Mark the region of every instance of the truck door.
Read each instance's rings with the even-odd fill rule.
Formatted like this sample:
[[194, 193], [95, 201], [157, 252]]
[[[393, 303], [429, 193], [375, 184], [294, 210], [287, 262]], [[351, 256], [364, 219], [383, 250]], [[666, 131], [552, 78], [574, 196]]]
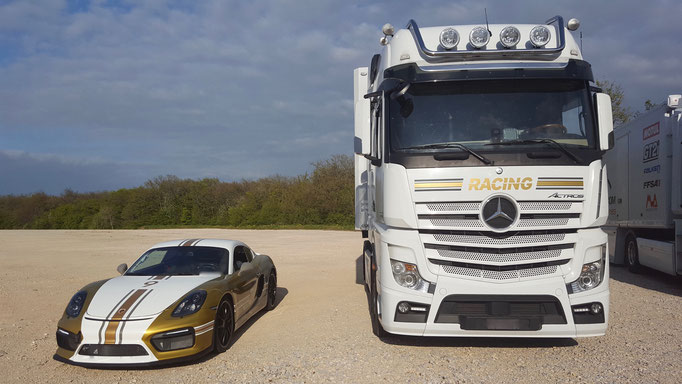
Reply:
[[629, 132], [616, 138], [615, 148], [608, 155], [613, 157], [613, 163], [618, 165], [611, 168], [607, 168], [607, 172], [609, 180], [609, 213], [613, 217], [610, 219], [617, 222], [629, 220], [629, 188], [623, 187], [629, 185], [629, 136]]

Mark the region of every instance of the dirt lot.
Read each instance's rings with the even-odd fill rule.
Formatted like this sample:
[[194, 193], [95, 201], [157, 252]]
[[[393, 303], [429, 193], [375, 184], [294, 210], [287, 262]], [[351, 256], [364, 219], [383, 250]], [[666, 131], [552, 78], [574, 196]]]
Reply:
[[[682, 364], [682, 281], [654, 272], [635, 277], [621, 267], [611, 267], [611, 322], [606, 337], [574, 340], [544, 340], [462, 339], [393, 337], [380, 340], [372, 335], [365, 294], [361, 285], [356, 284], [356, 260], [360, 254], [362, 241], [358, 233], [326, 231], [247, 231], [208, 229], [187, 230], [85, 231], [0, 231], [0, 373], [0, 382], [14, 383], [45, 382], [138, 382], [383, 382], [681, 382]], [[200, 237], [235, 238], [245, 241], [257, 251], [271, 255], [279, 270], [279, 303], [274, 311], [257, 316], [238, 333], [236, 341], [226, 353], [209, 356], [193, 364], [157, 369], [135, 370], [97, 370], [71, 366], [54, 360], [56, 324], [69, 298], [81, 287], [89, 282], [117, 275], [115, 267], [122, 262], [132, 263], [149, 245], [162, 240]]]

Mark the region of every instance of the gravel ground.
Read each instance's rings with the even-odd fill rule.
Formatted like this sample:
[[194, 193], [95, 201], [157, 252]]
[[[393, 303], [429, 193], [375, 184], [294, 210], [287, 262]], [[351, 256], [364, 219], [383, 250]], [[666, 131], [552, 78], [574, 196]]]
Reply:
[[[360, 256], [362, 241], [358, 233], [329, 231], [271, 231], [191, 229], [185, 230], [90, 231], [0, 231], [0, 370], [0, 382], [15, 383], [26, 382], [75, 383], [110, 382], [140, 383], [149, 382], [291, 382], [306, 383], [329, 382], [415, 382], [424, 383], [489, 382], [502, 383], [525, 382], [656, 382], [677, 383], [682, 380], [682, 280], [651, 271], [641, 275], [632, 275], [623, 268], [611, 266], [611, 316], [606, 337], [571, 340], [414, 338], [410, 337], [392, 337], [381, 340], [372, 336], [365, 292], [355, 281], [356, 259]], [[228, 351], [219, 355], [212, 354], [192, 364], [156, 369], [134, 370], [97, 370], [68, 365], [54, 360], [56, 324], [69, 298], [82, 286], [92, 281], [114, 276], [116, 265], [125, 262], [130, 263], [150, 245], [163, 240], [200, 237], [233, 238], [243, 240], [258, 252], [269, 254], [278, 266], [279, 303], [275, 310], [257, 316], [238, 332], [236, 340]]]

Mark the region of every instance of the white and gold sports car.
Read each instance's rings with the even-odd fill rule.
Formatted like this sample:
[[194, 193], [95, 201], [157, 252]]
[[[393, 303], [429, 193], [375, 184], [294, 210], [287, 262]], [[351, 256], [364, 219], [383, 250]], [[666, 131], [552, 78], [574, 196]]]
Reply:
[[117, 268], [122, 276], [89, 284], [73, 296], [59, 322], [56, 335], [58, 347], [56, 358], [79, 365], [142, 365], [177, 361], [198, 356], [211, 351], [223, 352], [228, 348], [235, 331], [261, 309], [269, 310], [275, 307], [277, 273], [271, 257], [253, 252], [246, 244], [238, 241], [211, 239], [192, 239], [159, 243], [150, 248], [129, 268], [124, 263]]

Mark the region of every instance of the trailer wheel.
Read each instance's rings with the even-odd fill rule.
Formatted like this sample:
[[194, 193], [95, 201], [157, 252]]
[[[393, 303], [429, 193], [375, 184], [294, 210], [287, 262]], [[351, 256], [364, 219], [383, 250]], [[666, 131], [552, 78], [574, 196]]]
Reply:
[[380, 338], [387, 336], [388, 334], [383, 328], [379, 319], [378, 302], [377, 282], [376, 277], [376, 270], [374, 260], [372, 259], [371, 277], [370, 286], [370, 313], [372, 328], [374, 335]]
[[631, 234], [627, 236], [625, 243], [625, 262], [630, 272], [635, 273], [641, 272], [641, 266], [639, 262], [638, 249], [636, 239], [634, 235]]

